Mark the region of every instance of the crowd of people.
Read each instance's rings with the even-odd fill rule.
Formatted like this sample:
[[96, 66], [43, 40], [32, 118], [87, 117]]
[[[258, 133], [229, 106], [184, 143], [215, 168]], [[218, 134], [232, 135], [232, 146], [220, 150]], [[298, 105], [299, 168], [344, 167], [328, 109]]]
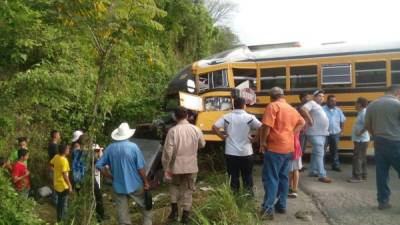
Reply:
[[[227, 169], [230, 180], [231, 189], [235, 192], [239, 190], [240, 176], [242, 177], [244, 187], [253, 196], [252, 166], [253, 144], [259, 142], [260, 146], [257, 150], [264, 154], [262, 177], [265, 193], [262, 208], [262, 214], [265, 219], [273, 219], [275, 213], [286, 213], [286, 205], [287, 197], [296, 198], [299, 179], [299, 172], [302, 168], [302, 156], [306, 149], [307, 141], [311, 144], [311, 157], [308, 176], [317, 177], [318, 181], [329, 184], [334, 181], [327, 176], [325, 168], [325, 153], [329, 151], [332, 171], [341, 172], [340, 162], [338, 150], [339, 142], [346, 120], [344, 113], [338, 106], [334, 95], [329, 95], [324, 103], [325, 95], [324, 90], [317, 90], [312, 93], [303, 93], [299, 94], [300, 104], [295, 108], [287, 103], [284, 98], [284, 91], [278, 87], [273, 87], [270, 92], [270, 103], [266, 106], [262, 121], [245, 111], [246, 107], [245, 101], [239, 98], [234, 100], [234, 110], [220, 118], [213, 126], [214, 131], [225, 143], [225, 150]], [[389, 203], [390, 189], [388, 185], [390, 167], [394, 167], [400, 176], [400, 86], [392, 86], [387, 88], [384, 96], [374, 101], [369, 106], [367, 98], [359, 97], [354, 103], [357, 117], [353, 125], [351, 139], [354, 143], [353, 162], [353, 170], [348, 182], [353, 183], [359, 183], [367, 180], [367, 151], [370, 140], [370, 133], [374, 139], [378, 209], [386, 209], [392, 207]], [[251, 135], [255, 130], [257, 135]]]
[[[265, 193], [262, 205], [263, 218], [273, 219], [275, 213], [286, 213], [288, 197], [296, 198], [299, 180], [299, 172], [302, 168], [302, 157], [305, 151], [307, 141], [312, 145], [311, 158], [308, 176], [317, 177], [319, 182], [328, 183], [334, 182], [327, 175], [325, 168], [325, 151], [330, 151], [332, 171], [341, 172], [338, 150], [338, 145], [346, 119], [343, 112], [336, 104], [336, 96], [329, 95], [324, 105], [324, 90], [317, 90], [311, 94], [307, 93], [300, 94], [300, 104], [295, 108], [285, 101], [284, 92], [280, 87], [273, 87], [270, 92], [270, 103], [266, 107], [261, 122], [255, 116], [246, 112], [246, 101], [240, 97], [234, 100], [234, 109], [216, 121], [212, 129], [225, 143], [226, 166], [231, 188], [234, 193], [239, 192], [242, 179], [243, 189], [253, 196], [253, 156], [256, 150], [263, 153], [264, 159], [262, 174], [262, 180]], [[366, 154], [371, 133], [374, 139], [376, 170], [378, 208], [383, 210], [391, 207], [389, 203], [390, 189], [388, 185], [389, 170], [392, 165], [400, 175], [400, 87], [393, 86], [388, 88], [384, 96], [369, 104], [366, 98], [360, 97], [354, 102], [357, 115], [352, 131], [352, 139], [354, 143], [353, 170], [349, 182], [358, 183], [367, 180], [367, 161]], [[110, 134], [113, 141], [104, 151], [96, 144], [91, 147], [95, 151], [96, 167], [94, 187], [96, 200], [96, 211], [99, 219], [105, 219], [100, 188], [100, 171], [103, 176], [112, 180], [119, 224], [131, 224], [128, 201], [133, 199], [142, 211], [144, 225], [152, 225], [152, 200], [149, 192], [150, 186], [146, 173], [144, 157], [139, 147], [129, 139], [136, 133], [127, 123], [123, 123]], [[162, 165], [164, 172], [164, 181], [169, 184], [171, 210], [167, 221], [178, 221], [182, 210], [181, 223], [185, 224], [189, 223], [192, 204], [192, 196], [195, 188], [198, 169], [197, 158], [198, 150], [205, 146], [204, 136], [199, 128], [188, 122], [188, 110], [179, 106], [174, 112], [175, 126], [168, 131], [164, 144], [162, 156]], [[68, 204], [68, 195], [72, 192], [79, 194], [84, 177], [88, 175], [87, 147], [85, 145], [85, 134], [81, 131], [74, 131], [70, 144], [60, 144], [60, 133], [54, 130], [50, 134], [50, 141], [48, 146], [49, 174], [54, 192], [53, 199], [57, 210], [57, 221], [64, 220]], [[1, 167], [10, 170], [15, 189], [23, 196], [28, 196], [30, 188], [30, 173], [27, 166], [29, 156], [28, 139], [21, 136], [18, 140], [18, 150], [13, 150], [8, 160], [1, 159]], [[258, 143], [259, 147], [252, 149]]]
[[[56, 209], [57, 221], [60, 221], [66, 217], [68, 206], [68, 195], [74, 191], [78, 194], [85, 176], [88, 176], [88, 169], [85, 167], [89, 164], [87, 158], [88, 154], [87, 149], [83, 149], [82, 144], [87, 136], [81, 131], [75, 131], [70, 143], [60, 143], [61, 139], [60, 131], [55, 130], [50, 131], [50, 139], [47, 150], [48, 156], [48, 177], [51, 190], [51, 197]], [[28, 168], [29, 157], [28, 140], [25, 136], [17, 139], [18, 143], [18, 148], [11, 151], [10, 155], [8, 159], [2, 158], [0, 160], [1, 167], [5, 172], [9, 172], [11, 179], [16, 191], [25, 198], [27, 198], [32, 195], [30, 176], [30, 172]], [[102, 200], [102, 195], [100, 191], [100, 173], [97, 169], [94, 174], [95, 180], [95, 187], [96, 207], [97, 217], [100, 222], [105, 218]], [[95, 160], [98, 160], [102, 155], [103, 150], [99, 145], [95, 144], [91, 147], [94, 152]]]

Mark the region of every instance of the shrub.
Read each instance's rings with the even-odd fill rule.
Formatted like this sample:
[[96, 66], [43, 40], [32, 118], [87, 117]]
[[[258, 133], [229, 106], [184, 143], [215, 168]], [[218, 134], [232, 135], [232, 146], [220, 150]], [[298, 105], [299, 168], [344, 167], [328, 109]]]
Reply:
[[44, 222], [34, 213], [35, 203], [32, 199], [26, 199], [17, 194], [17, 193], [12, 186], [10, 180], [4, 172], [0, 171], [0, 207], [0, 225], [35, 225], [44, 224]]
[[195, 209], [195, 216], [193, 220], [196, 225], [254, 225], [261, 224], [259, 220], [255, 214], [254, 216], [255, 208], [254, 202], [249, 195], [244, 193], [235, 195], [232, 192], [228, 184], [225, 183], [221, 186], [215, 189], [213, 193], [206, 201], [203, 205]]

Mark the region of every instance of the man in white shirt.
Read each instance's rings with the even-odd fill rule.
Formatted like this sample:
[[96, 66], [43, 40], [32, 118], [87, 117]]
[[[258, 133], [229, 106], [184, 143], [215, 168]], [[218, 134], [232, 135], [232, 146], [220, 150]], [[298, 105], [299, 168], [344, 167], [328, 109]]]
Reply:
[[[248, 191], [252, 194], [253, 184], [252, 173], [253, 163], [252, 154], [253, 156], [252, 139], [250, 135], [251, 131], [259, 129], [262, 124], [254, 115], [248, 114], [245, 110], [246, 106], [244, 98], [238, 98], [234, 100], [234, 110], [220, 118], [213, 126], [214, 131], [221, 139], [225, 140], [225, 151], [227, 167], [227, 171], [231, 181], [230, 185], [233, 191], [239, 191], [240, 187], [239, 176], [242, 175], [243, 184]], [[224, 129], [225, 133], [220, 132], [221, 127]]]
[[318, 90], [313, 93], [314, 99], [310, 101], [303, 105], [300, 111], [306, 121], [308, 125], [307, 134], [307, 139], [311, 141], [312, 147], [312, 152], [310, 166], [310, 171], [309, 176], [314, 176], [319, 177], [318, 181], [325, 183], [330, 183], [333, 181], [327, 177], [326, 171], [324, 167], [324, 149], [326, 138], [329, 134], [328, 130], [329, 126], [329, 120], [321, 105], [324, 99], [324, 94], [323, 90]]

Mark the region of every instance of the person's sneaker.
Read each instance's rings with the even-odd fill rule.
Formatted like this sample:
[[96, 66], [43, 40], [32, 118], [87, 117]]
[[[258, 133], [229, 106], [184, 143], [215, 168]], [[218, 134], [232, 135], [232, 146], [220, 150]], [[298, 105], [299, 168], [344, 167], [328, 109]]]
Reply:
[[352, 178], [347, 181], [350, 183], [359, 183], [364, 181], [365, 180], [354, 178]]
[[261, 218], [263, 219], [261, 220], [273, 220], [274, 218], [274, 214], [271, 212], [265, 212], [263, 213]]
[[392, 206], [388, 203], [379, 203], [378, 209], [381, 210], [390, 209]]
[[275, 205], [275, 212], [279, 213], [280, 214], [286, 214], [286, 209], [284, 208], [276, 207]]
[[296, 191], [291, 191], [288, 193], [288, 197], [291, 198], [297, 198], [298, 195]]
[[326, 177], [322, 177], [318, 179], [319, 182], [326, 183], [332, 183], [332, 180], [330, 178]]
[[308, 176], [311, 177], [318, 177], [318, 174], [314, 173], [309, 173]]
[[337, 172], [341, 172], [341, 168], [339, 167], [332, 167], [332, 170]]

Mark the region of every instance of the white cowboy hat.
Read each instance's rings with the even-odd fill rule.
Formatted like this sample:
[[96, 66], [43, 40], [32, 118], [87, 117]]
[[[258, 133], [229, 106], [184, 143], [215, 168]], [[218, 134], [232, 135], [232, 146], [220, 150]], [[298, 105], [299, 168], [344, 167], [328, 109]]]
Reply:
[[113, 140], [119, 141], [128, 139], [133, 136], [134, 132], [135, 134], [135, 129], [130, 129], [128, 123], [124, 122], [125, 123], [121, 123], [119, 127], [112, 132], [111, 136]]
[[83, 132], [79, 130], [73, 132], [73, 136], [71, 140], [71, 142], [75, 142], [79, 140], [80, 136], [83, 135]]

